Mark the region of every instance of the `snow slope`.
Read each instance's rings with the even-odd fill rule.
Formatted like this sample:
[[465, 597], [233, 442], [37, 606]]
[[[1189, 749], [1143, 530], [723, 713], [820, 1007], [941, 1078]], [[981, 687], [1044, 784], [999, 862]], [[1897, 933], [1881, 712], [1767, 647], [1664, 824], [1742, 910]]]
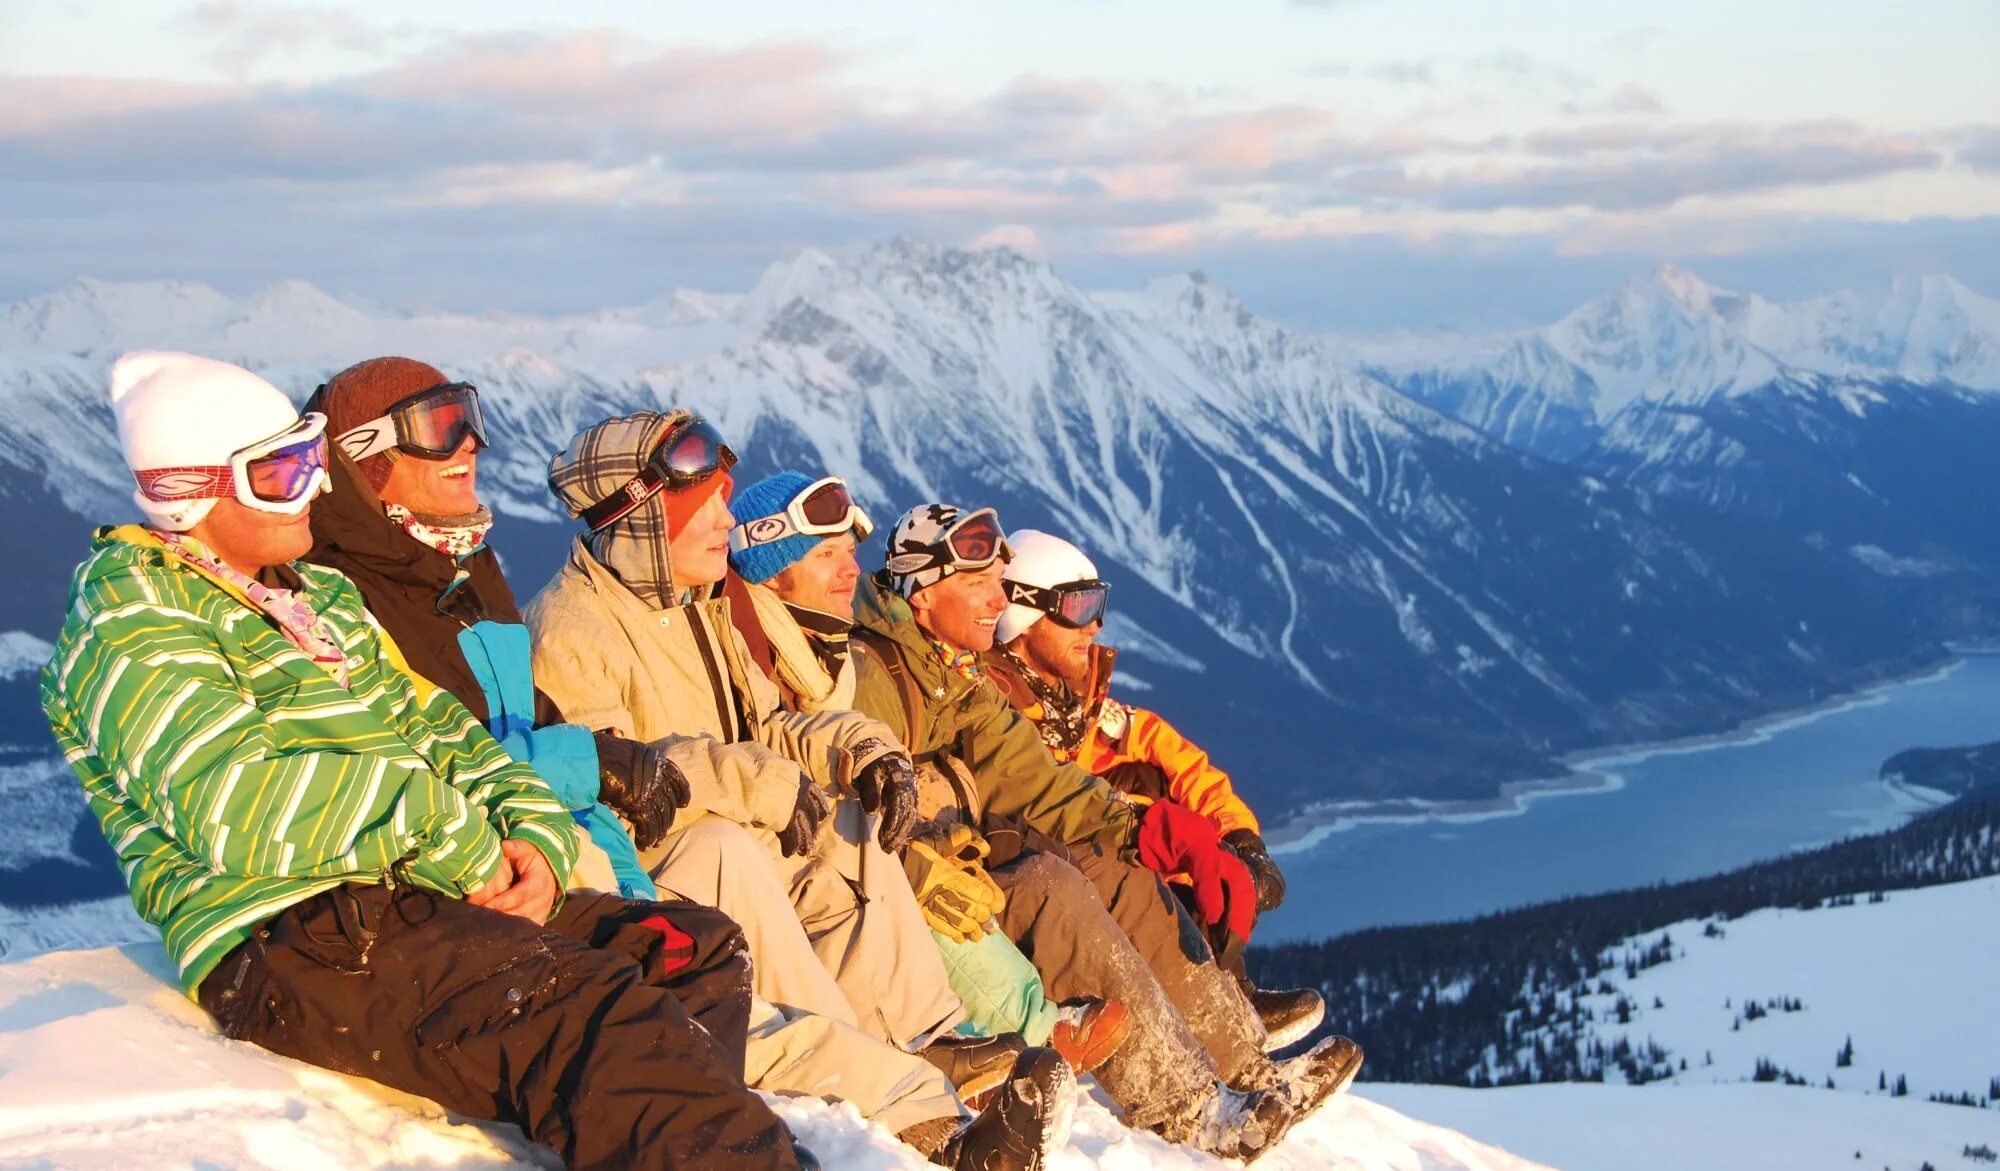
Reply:
[[1535, 1160], [1579, 1171], [1917, 1171], [1926, 1164], [1941, 1171], [1971, 1171], [1986, 1165], [1964, 1157], [1965, 1148], [2000, 1150], [2000, 1113], [1906, 1099], [1860, 1098], [1812, 1088], [1772, 1084], [1619, 1086], [1590, 1084], [1551, 1084], [1480, 1090], [1416, 1085], [1369, 1085], [1365, 1091], [1378, 1103], [1481, 1135]]
[[[2000, 1000], [1993, 995], [2000, 959], [2000, 877], [1889, 893], [1884, 900], [1810, 910], [1772, 909], [1716, 924], [1712, 936], [1703, 921], [1686, 922], [1630, 940], [1612, 953], [1639, 956], [1669, 935], [1674, 959], [1629, 974], [1622, 961], [1587, 982], [1611, 989], [1581, 998], [1597, 1019], [1583, 1036], [1611, 1047], [1621, 1038], [1640, 1048], [1650, 1040], [1667, 1050], [1674, 1069], [1668, 1081], [1689, 1084], [1745, 1081], [1763, 1059], [1819, 1088], [1830, 1080], [1842, 1094], [1878, 1095], [1878, 1084], [1905, 1078], [1911, 1098], [1966, 1094], [1985, 1100], [2000, 1071]], [[1851, 1038], [1852, 1064], [1842, 1067], [1836, 1057]], [[1630, 1023], [1618, 1021], [1617, 1001], [1629, 1002]], [[1762, 1014], [1746, 1019], [1746, 1003], [1756, 1002]]]
[[[113, 950], [57, 952], [0, 967], [0, 1167], [31, 1167], [46, 1171], [123, 1171], [133, 1167], [199, 1168], [203, 1171], [355, 1171], [366, 1168], [459, 1168], [465, 1171], [558, 1166], [511, 1127], [458, 1123], [427, 1101], [283, 1059], [215, 1035], [202, 1012], [171, 987], [171, 967], [156, 943]], [[1332, 1102], [1256, 1165], [1263, 1171], [1532, 1171], [1541, 1166], [1353, 1094]], [[773, 1104], [830, 1169], [917, 1171], [927, 1165], [885, 1132], [865, 1125], [850, 1107], [782, 1098]], [[1128, 1131], [1100, 1104], [1084, 1102], [1068, 1146], [1051, 1165], [1051, 1171], [1215, 1168], [1225, 1165]]]

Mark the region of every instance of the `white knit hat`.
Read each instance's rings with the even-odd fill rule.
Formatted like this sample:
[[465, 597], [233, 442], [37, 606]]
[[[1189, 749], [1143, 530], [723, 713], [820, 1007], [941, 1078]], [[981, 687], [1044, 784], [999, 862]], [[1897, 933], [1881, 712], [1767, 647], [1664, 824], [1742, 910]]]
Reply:
[[[1074, 545], [1064, 539], [1039, 530], [1023, 529], [1007, 536], [1015, 554], [1003, 573], [1003, 580], [1046, 588], [1099, 577], [1094, 563]], [[1011, 643], [1045, 615], [1042, 611], [1019, 603], [1011, 603], [998, 619], [996, 637], [1000, 644]]]
[[[238, 366], [185, 353], [137, 350], [118, 359], [111, 372], [110, 389], [123, 455], [130, 471], [226, 466], [235, 452], [281, 433], [299, 423], [299, 412], [281, 391], [261, 377]], [[170, 531], [185, 531], [202, 521], [213, 507], [214, 499], [155, 500], [136, 488], [133, 499], [153, 526]]]

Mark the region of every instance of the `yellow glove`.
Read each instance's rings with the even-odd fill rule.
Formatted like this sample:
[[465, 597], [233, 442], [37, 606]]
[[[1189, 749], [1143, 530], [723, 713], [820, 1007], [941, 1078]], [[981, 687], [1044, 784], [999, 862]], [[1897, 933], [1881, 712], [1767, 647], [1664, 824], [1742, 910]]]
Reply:
[[989, 851], [986, 841], [967, 825], [951, 825], [912, 839], [903, 853], [905, 871], [926, 921], [935, 931], [958, 942], [975, 942], [983, 937], [989, 924], [1005, 907], [1005, 895], [981, 864]]

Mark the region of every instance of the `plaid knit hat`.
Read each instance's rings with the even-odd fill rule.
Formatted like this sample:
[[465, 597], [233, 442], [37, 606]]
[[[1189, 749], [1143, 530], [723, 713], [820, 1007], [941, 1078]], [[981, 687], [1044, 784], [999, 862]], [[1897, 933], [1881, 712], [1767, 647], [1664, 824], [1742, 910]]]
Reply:
[[[403, 357], [389, 356], [372, 359], [353, 365], [330, 378], [317, 395], [318, 408], [328, 415], [327, 435], [335, 438], [356, 427], [382, 416], [389, 407], [408, 397], [452, 381], [434, 366]], [[392, 448], [357, 461], [357, 468], [379, 494], [387, 482], [394, 462], [401, 454]]]
[[[804, 558], [826, 537], [820, 535], [795, 533], [780, 540], [730, 551], [731, 568], [746, 582], [759, 583], [770, 579]], [[736, 494], [731, 501], [731, 511], [738, 525], [781, 513], [796, 495], [815, 482], [814, 478], [796, 471], [783, 471], [757, 481]]]
[[[668, 544], [718, 490], [727, 498], [734, 481], [727, 473], [718, 473], [684, 491], [660, 491], [617, 520], [584, 537], [585, 546], [596, 559], [640, 599], [659, 609], [677, 604]], [[605, 420], [579, 433], [550, 461], [549, 484], [557, 500], [574, 517], [631, 481], [671, 430], [690, 415], [680, 409], [669, 413], [646, 411]]]

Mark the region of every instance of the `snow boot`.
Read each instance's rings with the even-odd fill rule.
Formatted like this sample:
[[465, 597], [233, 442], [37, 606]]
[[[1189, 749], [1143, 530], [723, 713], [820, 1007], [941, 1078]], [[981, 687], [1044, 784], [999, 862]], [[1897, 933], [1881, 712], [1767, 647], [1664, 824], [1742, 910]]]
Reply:
[[932, 1163], [962, 1171], [1043, 1171], [1053, 1153], [1065, 1146], [1074, 1117], [1076, 1092], [1075, 1074], [1055, 1050], [1036, 1046], [1023, 1052], [990, 1104], [929, 1159]]
[[1245, 992], [1266, 1031], [1265, 1052], [1275, 1052], [1302, 1040], [1321, 1024], [1325, 1017], [1325, 1004], [1320, 994], [1314, 989], [1276, 990], [1258, 989], [1246, 984]]
[[1302, 1055], [1275, 1063], [1281, 1079], [1278, 1085], [1286, 1094], [1298, 1119], [1307, 1117], [1329, 1098], [1346, 1089], [1355, 1079], [1363, 1063], [1363, 1051], [1359, 1045], [1347, 1037], [1337, 1035], [1324, 1040]]
[[918, 1053], [944, 1073], [957, 1090], [961, 1100], [969, 1102], [982, 1097], [997, 1088], [1004, 1082], [1027, 1046], [1020, 1033], [1006, 1033], [995, 1037], [947, 1036], [933, 1041]]
[[1067, 1060], [1077, 1074], [1093, 1071], [1115, 1053], [1130, 1032], [1130, 1018], [1121, 1002], [1094, 997], [1080, 997], [1062, 1002], [1049, 1044]]
[[1296, 1120], [1289, 1096], [1283, 1087], [1246, 1091], [1234, 1090], [1216, 1081], [1211, 1092], [1181, 1124], [1163, 1128], [1163, 1136], [1219, 1157], [1240, 1159], [1248, 1163], [1275, 1146]]

